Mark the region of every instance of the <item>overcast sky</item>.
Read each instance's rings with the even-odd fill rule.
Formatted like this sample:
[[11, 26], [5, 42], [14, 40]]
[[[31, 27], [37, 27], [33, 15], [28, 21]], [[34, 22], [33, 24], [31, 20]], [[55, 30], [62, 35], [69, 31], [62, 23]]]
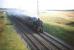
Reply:
[[[15, 8], [22, 9], [27, 11], [32, 15], [36, 15], [37, 11], [37, 0], [0, 0], [0, 7], [7, 8]], [[39, 4], [38, 2], [39, 8], [39, 10], [43, 10], [41, 11], [46, 10], [61, 10], [74, 9], [74, 0], [38, 0]]]
[[[54, 9], [74, 9], [74, 0], [38, 0], [39, 2], [39, 8], [43, 10], [47, 9], [51, 9], [49, 10]], [[17, 8], [26, 9], [27, 6], [27, 9], [36, 8], [36, 6], [37, 2], [36, 4], [37, 0], [0, 0], [0, 6], [3, 7], [13, 8]]]
[[39, 2], [40, 8], [40, 10], [48, 10], [46, 9], [51, 10], [65, 10], [70, 9], [74, 9], [74, 0], [39, 0], [40, 4]]

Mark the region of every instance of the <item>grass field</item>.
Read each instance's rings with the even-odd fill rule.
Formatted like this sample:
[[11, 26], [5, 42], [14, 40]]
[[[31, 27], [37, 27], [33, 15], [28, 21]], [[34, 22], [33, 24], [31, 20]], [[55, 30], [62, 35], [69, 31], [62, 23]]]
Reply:
[[[52, 15], [48, 14], [42, 14], [44, 15], [41, 14], [40, 18], [44, 23], [44, 31], [45, 31], [52, 35], [61, 39], [62, 40], [63, 40], [74, 47], [74, 24], [73, 26], [69, 25], [66, 25], [66, 23], [74, 22], [74, 20], [73, 22], [74, 17], [70, 18], [70, 17], [63, 18], [66, 17], [64, 15], [65, 13], [60, 15], [56, 14], [58, 15], [55, 14], [55, 16], [52, 12]], [[59, 18], [55, 17], [58, 16], [59, 16]], [[69, 14], [68, 13], [68, 15], [69, 15]], [[73, 17], [73, 14], [72, 15]], [[59, 20], [60, 19], [62, 20]], [[59, 22], [56, 22], [57, 21]]]
[[2, 32], [5, 24], [4, 21], [4, 19], [2, 18], [0, 18], [0, 32]]
[[29, 50], [26, 48], [26, 44], [24, 44], [23, 40], [18, 36], [20, 35], [16, 35], [18, 34], [13, 30], [13, 27], [8, 25], [7, 27], [6, 25], [4, 32], [0, 33], [0, 50]]
[[[2, 32], [0, 32], [0, 50], [28, 50], [27, 45], [22, 39], [22, 38], [16, 33], [16, 31], [14, 30], [14, 27], [11, 25], [10, 24], [8, 25], [8, 23], [10, 23], [10, 22], [8, 22], [10, 20], [4, 19], [4, 20], [2, 19], [0, 20], [0, 26], [3, 26], [1, 28], [5, 29]], [[3, 23], [5, 23], [4, 25]], [[6, 21], [4, 22], [4, 21]]]

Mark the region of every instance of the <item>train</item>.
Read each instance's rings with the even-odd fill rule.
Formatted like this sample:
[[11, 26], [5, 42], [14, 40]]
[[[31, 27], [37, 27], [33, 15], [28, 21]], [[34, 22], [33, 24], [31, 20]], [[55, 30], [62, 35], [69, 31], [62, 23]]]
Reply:
[[23, 14], [22, 15], [20, 11], [20, 13], [16, 13], [15, 11], [7, 11], [7, 15], [8, 14], [12, 16], [16, 16], [20, 21], [21, 19], [21, 23], [22, 22], [27, 26], [33, 30], [33, 31], [42, 33], [43, 31], [43, 23], [39, 18], [28, 16]]
[[23, 20], [25, 24], [26, 25], [33, 30], [33, 31], [42, 33], [43, 31], [43, 23], [39, 18], [33, 17], [25, 16], [20, 18], [23, 18], [20, 20]]

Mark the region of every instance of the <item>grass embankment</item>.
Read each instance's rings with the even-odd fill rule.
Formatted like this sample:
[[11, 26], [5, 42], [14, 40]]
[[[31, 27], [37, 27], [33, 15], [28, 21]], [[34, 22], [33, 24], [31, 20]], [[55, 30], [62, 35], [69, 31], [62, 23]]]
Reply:
[[[63, 24], [56, 23], [54, 20], [54, 22], [50, 21], [54, 19], [52, 17], [52, 19], [45, 16], [44, 17], [40, 17], [41, 19], [44, 23], [44, 31], [45, 31], [54, 36], [59, 38], [59, 39], [63, 40], [74, 47], [74, 27], [72, 26], [67, 25]], [[62, 20], [61, 19], [61, 21], [62, 21]], [[59, 21], [58, 20], [58, 22], [59, 22]]]
[[[6, 24], [2, 27], [5, 29], [1, 32], [0, 33], [0, 50], [28, 50], [26, 43], [24, 43], [24, 42], [16, 32], [13, 28], [13, 26], [11, 25]], [[1, 23], [3, 21], [0, 22]], [[0, 24], [0, 25], [3, 25], [1, 24]]]
[[[44, 29], [45, 31], [54, 36], [57, 37], [63, 40], [69, 44], [73, 46], [74, 46], [74, 31], [70, 30], [64, 27], [64, 28], [59, 26], [53, 25], [51, 24], [50, 23], [48, 24], [46, 23], [44, 24]], [[65, 28], [65, 29], [64, 28]], [[74, 29], [74, 28], [73, 28]]]
[[2, 18], [0, 18], [0, 32], [2, 32], [4, 28], [5, 22], [4, 24], [4, 19]]

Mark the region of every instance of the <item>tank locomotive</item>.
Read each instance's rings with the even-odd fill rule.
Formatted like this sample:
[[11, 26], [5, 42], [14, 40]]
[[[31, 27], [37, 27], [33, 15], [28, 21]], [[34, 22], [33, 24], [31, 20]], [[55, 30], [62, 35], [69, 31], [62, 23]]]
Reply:
[[43, 30], [43, 23], [39, 18], [33, 17], [25, 17], [24, 20], [25, 20], [24, 23], [35, 31], [37, 32], [41, 32], [42, 34]]

